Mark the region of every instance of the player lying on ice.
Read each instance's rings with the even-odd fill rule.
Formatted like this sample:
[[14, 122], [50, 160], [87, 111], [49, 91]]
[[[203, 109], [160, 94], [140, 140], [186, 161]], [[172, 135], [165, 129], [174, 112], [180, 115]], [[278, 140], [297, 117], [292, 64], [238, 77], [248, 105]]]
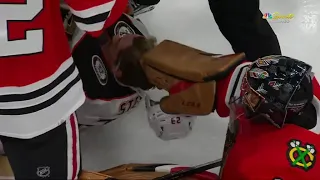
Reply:
[[[295, 59], [283, 56], [267, 56], [252, 63], [244, 61], [244, 54], [238, 54], [223, 56], [218, 56], [208, 53], [174, 42], [166, 40], [142, 54], [138, 59], [132, 58], [119, 59], [114, 65], [119, 68], [113, 72], [121, 74], [115, 77], [122, 83], [135, 89], [140, 87], [138, 82], [133, 83], [125, 70], [129, 63], [134, 68], [130, 73], [135, 70], [143, 71], [147, 80], [155, 87], [166, 90], [171, 94], [160, 101], [161, 108], [165, 113], [195, 115], [206, 115], [215, 110], [222, 118], [230, 115], [229, 107], [233, 110], [231, 114], [232, 119], [227, 137], [223, 167], [221, 173], [221, 179], [225, 180], [276, 179], [319, 179], [319, 166], [315, 163], [318, 156], [317, 149], [320, 145], [320, 140], [318, 135], [309, 130], [315, 127], [317, 123], [319, 88], [318, 82], [311, 72], [311, 66]], [[148, 44], [146, 39], [144, 45]]]
[[[143, 98], [136, 91], [131, 88], [119, 84], [114, 76], [113, 72], [116, 68], [114, 65], [118, 58], [131, 57], [139, 57], [147, 50], [145, 44], [151, 48], [155, 46], [155, 39], [151, 38], [145, 26], [139, 20], [135, 19], [128, 15], [123, 14], [116, 22], [105, 31], [106, 39], [99, 40], [93, 37], [84, 31], [76, 29], [73, 34], [73, 38], [71, 43], [74, 61], [79, 71], [83, 83], [83, 87], [87, 97], [85, 102], [77, 111], [78, 122], [81, 128], [98, 125], [103, 125], [120, 118], [127, 114], [137, 106]], [[185, 137], [191, 130], [195, 117], [165, 114], [160, 110], [159, 105], [155, 104], [148, 96], [145, 100], [147, 104], [147, 109], [150, 116], [149, 121], [151, 126], [162, 139], [167, 140]], [[153, 85], [148, 82], [143, 72], [135, 72], [129, 81], [137, 82], [142, 81], [139, 85], [144, 91], [153, 88]], [[130, 74], [131, 68], [136, 68], [129, 65], [125, 71]], [[166, 126], [165, 130], [162, 130], [161, 126]], [[157, 120], [152, 119], [157, 115]], [[182, 118], [184, 123], [179, 123]], [[171, 123], [174, 121], [178, 121], [178, 123]], [[140, 44], [144, 46], [139, 48]]]

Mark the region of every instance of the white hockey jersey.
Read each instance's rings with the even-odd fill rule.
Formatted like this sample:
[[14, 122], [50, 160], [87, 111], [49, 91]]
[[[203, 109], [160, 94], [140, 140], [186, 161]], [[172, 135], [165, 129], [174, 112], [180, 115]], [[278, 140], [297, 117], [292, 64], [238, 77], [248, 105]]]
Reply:
[[[75, 63], [79, 70], [85, 92], [87, 97], [85, 103], [77, 110], [78, 122], [83, 125], [100, 125], [105, 124], [124, 115], [125, 114], [136, 107], [142, 99], [136, 92], [129, 88], [119, 85], [114, 78], [113, 73], [109, 71], [105, 63], [104, 58], [100, 49], [100, 45], [97, 40], [88, 35], [82, 31], [75, 32], [72, 44]], [[123, 14], [118, 21], [107, 30], [110, 37], [111, 37], [117, 34], [122, 35], [128, 33], [132, 33], [147, 36], [149, 35], [144, 25], [139, 21], [127, 15]]]

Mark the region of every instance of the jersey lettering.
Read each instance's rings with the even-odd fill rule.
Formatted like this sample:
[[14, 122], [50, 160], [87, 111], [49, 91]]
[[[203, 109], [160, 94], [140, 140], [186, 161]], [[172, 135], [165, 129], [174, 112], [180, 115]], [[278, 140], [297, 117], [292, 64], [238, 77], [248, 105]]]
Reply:
[[122, 103], [119, 108], [119, 115], [123, 114], [136, 107], [136, 105], [140, 102], [142, 98], [139, 96], [135, 97], [135, 98]]
[[9, 3], [0, 2], [0, 10], [1, 14], [0, 19], [0, 46], [1, 44], [0, 53], [0, 57], [12, 56], [23, 55], [38, 53], [43, 51], [43, 29], [26, 29], [24, 33], [26, 37], [17, 39], [10, 38], [10, 34], [14, 31], [19, 33], [20, 29], [15, 29], [11, 28], [9, 31], [10, 26], [10, 22], [24, 22], [33, 21], [41, 12], [43, 8], [43, 0], [25, 0], [25, 3], [17, 3], [7, 2]]

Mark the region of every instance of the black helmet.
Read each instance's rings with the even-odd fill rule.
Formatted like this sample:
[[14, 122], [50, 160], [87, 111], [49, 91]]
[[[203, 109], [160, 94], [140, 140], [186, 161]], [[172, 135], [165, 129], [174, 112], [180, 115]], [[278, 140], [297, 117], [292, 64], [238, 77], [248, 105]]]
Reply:
[[313, 100], [313, 88], [311, 78], [311, 66], [299, 60], [284, 56], [278, 55], [273, 55], [261, 58], [253, 62], [243, 78], [242, 87], [243, 103], [248, 117], [258, 117], [255, 115], [262, 115], [279, 128], [283, 126], [286, 120], [300, 113], [305, 106]]

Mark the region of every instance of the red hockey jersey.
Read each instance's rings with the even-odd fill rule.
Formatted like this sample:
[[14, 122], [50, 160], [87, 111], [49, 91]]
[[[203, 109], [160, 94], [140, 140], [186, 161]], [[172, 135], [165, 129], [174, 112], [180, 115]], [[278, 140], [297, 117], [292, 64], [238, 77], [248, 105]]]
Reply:
[[316, 180], [320, 179], [320, 165], [318, 161], [320, 157], [319, 151], [320, 145], [320, 139], [319, 135], [298, 126], [290, 124], [285, 125], [282, 129], [275, 128], [272, 124], [266, 123], [262, 124], [256, 123], [252, 123], [244, 118], [239, 118], [239, 127], [237, 136], [233, 145], [227, 154], [225, 164], [222, 170], [221, 177], [222, 180]]
[[[73, 62], [67, 40], [64, 31], [63, 24], [60, 13], [60, 0], [0, 0], [0, 9], [1, 13], [0, 30], [1, 30], [0, 39], [0, 135], [22, 138], [31, 138], [54, 128], [61, 123], [84, 102], [85, 97], [82, 89], [82, 85], [78, 71]], [[82, 29], [87, 31], [97, 37], [103, 28], [114, 23], [120, 16], [127, 6], [127, 0], [65, 0], [75, 17], [76, 24]]]
[[[241, 92], [240, 85], [245, 74], [251, 62], [239, 65], [226, 79], [218, 82], [217, 98], [216, 105], [219, 116], [224, 117], [229, 116], [236, 119], [230, 126], [233, 131], [228, 130], [224, 153], [224, 165], [221, 172], [221, 180], [290, 180], [313, 179], [320, 179], [319, 172], [320, 167], [317, 163], [319, 156], [318, 149], [320, 146], [320, 139], [319, 135], [304, 128], [291, 124], [286, 124], [281, 130], [266, 121], [257, 122], [257, 120], [253, 121], [246, 119], [243, 109], [235, 114], [228, 109], [236, 109], [229, 105], [230, 98], [235, 97], [239, 97]], [[320, 87], [315, 77], [312, 78], [314, 98], [312, 103], [316, 110], [319, 117], [319, 103]]]

